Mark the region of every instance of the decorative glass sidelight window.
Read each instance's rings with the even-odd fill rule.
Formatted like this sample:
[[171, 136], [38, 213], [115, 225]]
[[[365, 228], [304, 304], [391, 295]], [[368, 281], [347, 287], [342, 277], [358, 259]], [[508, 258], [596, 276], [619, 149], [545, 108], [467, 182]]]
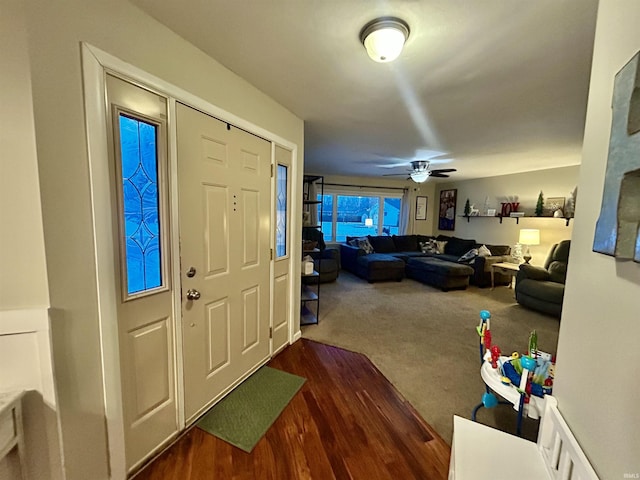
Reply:
[[130, 296], [156, 289], [163, 286], [163, 255], [161, 238], [158, 147], [159, 125], [119, 112], [118, 117], [119, 144], [120, 159], [119, 166], [121, 186], [121, 219], [124, 241], [124, 281], [126, 285], [126, 293]]
[[283, 257], [287, 255], [287, 212], [288, 196], [287, 192], [288, 174], [288, 167], [284, 165], [279, 164], [277, 165], [276, 188], [276, 258]]

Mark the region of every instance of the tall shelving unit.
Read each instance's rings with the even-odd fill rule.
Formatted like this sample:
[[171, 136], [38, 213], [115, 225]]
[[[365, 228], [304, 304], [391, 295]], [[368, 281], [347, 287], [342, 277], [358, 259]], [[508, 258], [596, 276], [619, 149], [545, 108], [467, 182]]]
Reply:
[[[324, 177], [315, 175], [304, 175], [303, 180], [303, 217], [311, 217], [312, 210], [316, 212], [316, 217], [311, 224], [306, 224], [303, 220], [303, 240], [309, 237], [306, 231], [312, 229], [318, 232], [322, 235], [322, 224], [323, 206], [322, 201], [317, 200], [316, 196], [312, 197], [313, 193], [319, 194], [322, 199], [324, 192]], [[301, 326], [306, 325], [317, 324], [319, 318], [320, 296], [320, 274], [314, 269], [313, 273], [306, 275], [302, 273], [301, 292], [301, 305], [300, 322]], [[315, 250], [305, 251], [303, 247], [303, 257], [308, 254]]]

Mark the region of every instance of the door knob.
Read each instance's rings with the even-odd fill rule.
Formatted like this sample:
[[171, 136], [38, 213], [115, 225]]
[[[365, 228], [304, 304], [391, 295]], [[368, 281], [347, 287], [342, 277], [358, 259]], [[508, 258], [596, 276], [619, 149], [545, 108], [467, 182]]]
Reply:
[[201, 296], [200, 292], [194, 289], [189, 289], [187, 292], [186, 296], [188, 300], [198, 300]]

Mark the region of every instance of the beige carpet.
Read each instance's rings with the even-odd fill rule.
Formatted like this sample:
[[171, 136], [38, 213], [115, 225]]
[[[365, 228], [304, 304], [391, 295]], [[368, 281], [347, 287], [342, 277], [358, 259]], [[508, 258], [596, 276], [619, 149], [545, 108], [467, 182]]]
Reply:
[[[556, 353], [559, 320], [526, 309], [515, 302], [512, 289], [502, 286], [494, 290], [471, 287], [462, 291], [444, 292], [409, 279], [398, 282], [383, 282], [371, 284], [342, 270], [336, 283], [321, 284], [320, 323], [302, 328], [303, 337], [323, 342], [367, 355], [381, 371], [447, 442], [451, 443], [453, 414], [470, 418], [473, 407], [479, 403], [485, 388], [479, 373], [478, 337], [475, 328], [479, 322], [479, 312], [483, 309], [490, 310], [493, 342], [509, 355], [513, 350], [526, 351], [529, 331], [537, 329], [539, 349]], [[511, 407], [502, 405], [490, 410], [480, 409], [478, 421], [515, 434], [516, 413]], [[524, 423], [524, 436], [535, 441], [538, 421], [528, 420]]]

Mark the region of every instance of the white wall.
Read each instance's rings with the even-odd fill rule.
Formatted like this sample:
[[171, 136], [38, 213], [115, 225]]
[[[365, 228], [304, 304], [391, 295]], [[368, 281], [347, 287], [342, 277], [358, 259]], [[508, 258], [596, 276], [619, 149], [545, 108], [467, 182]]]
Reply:
[[559, 339], [556, 380], [554, 390], [560, 409], [599, 475], [602, 479], [637, 478], [640, 473], [640, 410], [637, 405], [640, 394], [640, 350], [638, 343], [640, 336], [640, 264], [621, 261], [592, 251], [595, 226], [600, 210], [611, 125], [611, 106], [614, 76], [640, 49], [640, 3], [635, 0], [601, 0], [599, 6], [579, 187], [579, 193]]
[[19, 0], [2, 0], [2, 14], [0, 18], [0, 63], [1, 76], [0, 93], [0, 143], [2, 150], [0, 157], [0, 273], [0, 310], [5, 310], [35, 307], [47, 307], [49, 302], [37, 163], [28, 51], [27, 46], [27, 33], [23, 15], [23, 3]]
[[[25, 4], [33, 89], [34, 114], [43, 209], [44, 233], [51, 305], [60, 315], [52, 330], [67, 479], [108, 478], [108, 462], [101, 367], [96, 278], [90, 198], [79, 42], [85, 41], [205, 100], [298, 145], [298, 165], [302, 165], [303, 147], [303, 122], [258, 90], [124, 0], [113, 0], [49, 2], [40, 0], [28, 0]], [[302, 167], [295, 182], [301, 182]], [[300, 244], [298, 232], [294, 244]]]
[[[567, 227], [565, 220], [550, 218], [519, 218], [517, 225], [515, 219], [506, 219], [500, 224], [499, 219], [489, 218], [462, 218], [466, 199], [482, 212], [487, 196], [489, 208], [495, 208], [499, 214], [501, 207], [500, 203], [507, 201], [506, 197], [517, 196], [520, 203], [519, 210], [528, 215], [534, 215], [538, 194], [542, 190], [544, 198], [555, 197], [568, 197], [577, 185], [580, 166], [573, 166], [456, 182], [450, 182], [437, 185], [436, 192], [437, 196], [433, 228], [435, 232], [462, 238], [473, 238], [479, 242], [514, 246], [518, 242], [519, 230], [523, 228], [534, 228], [540, 230], [541, 244], [530, 247], [532, 258], [531, 263], [535, 265], [543, 265], [552, 245], [562, 240], [571, 239], [573, 227], [572, 220]], [[438, 230], [438, 207], [440, 190], [457, 188], [457, 203], [455, 228], [454, 232]], [[578, 203], [582, 200], [578, 192]]]
[[[57, 424], [56, 403], [51, 357], [48, 313], [49, 299], [37, 160], [27, 33], [23, 4], [20, 0], [2, 0], [0, 20], [0, 106], [0, 143], [2, 147], [0, 161], [0, 390], [23, 390], [27, 392], [22, 401], [27, 457], [27, 472], [31, 478], [60, 479], [61, 471]], [[0, 478], [7, 475], [5, 461], [0, 461]]]

